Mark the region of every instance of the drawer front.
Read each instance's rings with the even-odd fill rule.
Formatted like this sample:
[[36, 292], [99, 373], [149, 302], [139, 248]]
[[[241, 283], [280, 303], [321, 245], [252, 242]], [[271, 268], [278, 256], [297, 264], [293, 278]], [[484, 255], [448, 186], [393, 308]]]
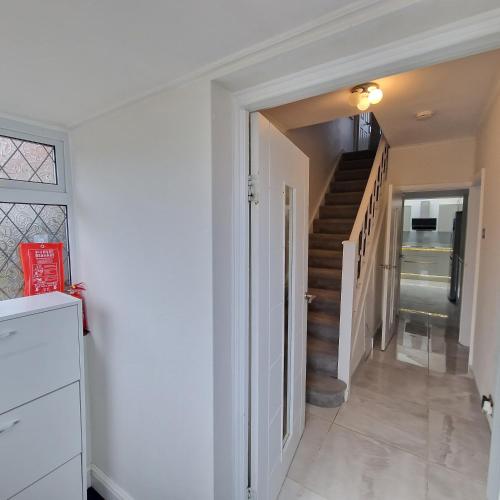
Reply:
[[82, 500], [83, 491], [82, 490], [82, 478], [81, 455], [79, 455], [56, 470], [43, 478], [14, 497], [12, 500]]
[[67, 307], [60, 309], [0, 322], [0, 414], [73, 382], [80, 378], [78, 320], [77, 307]]
[[6, 413], [0, 416], [0, 500], [8, 499], [25, 488], [81, 453], [81, 430], [79, 381], [71, 385], [42, 397]]

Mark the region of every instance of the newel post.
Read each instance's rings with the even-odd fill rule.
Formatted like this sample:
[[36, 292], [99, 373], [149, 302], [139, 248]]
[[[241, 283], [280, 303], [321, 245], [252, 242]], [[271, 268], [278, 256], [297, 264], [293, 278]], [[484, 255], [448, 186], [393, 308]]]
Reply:
[[341, 283], [341, 301], [340, 314], [339, 339], [338, 378], [347, 384], [346, 397], [346, 401], [349, 395], [350, 383], [350, 379], [353, 319], [355, 294], [357, 279], [356, 243], [348, 240], [343, 242], [342, 278]]

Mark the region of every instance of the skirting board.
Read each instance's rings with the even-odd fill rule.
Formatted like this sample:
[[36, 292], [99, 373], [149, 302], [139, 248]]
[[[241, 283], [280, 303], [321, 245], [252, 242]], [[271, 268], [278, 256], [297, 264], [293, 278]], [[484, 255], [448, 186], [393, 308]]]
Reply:
[[91, 478], [89, 483], [101, 496], [107, 500], [134, 500], [132, 497], [96, 466], [92, 464], [89, 468]]
[[313, 225], [315, 219], [319, 218], [319, 212], [320, 208], [324, 203], [324, 199], [326, 195], [329, 191], [331, 182], [332, 182], [334, 175], [339, 165], [342, 154], [346, 151], [342, 148], [332, 163], [331, 171], [325, 184], [321, 195], [316, 206], [310, 215], [309, 224], [309, 233], [313, 233]]

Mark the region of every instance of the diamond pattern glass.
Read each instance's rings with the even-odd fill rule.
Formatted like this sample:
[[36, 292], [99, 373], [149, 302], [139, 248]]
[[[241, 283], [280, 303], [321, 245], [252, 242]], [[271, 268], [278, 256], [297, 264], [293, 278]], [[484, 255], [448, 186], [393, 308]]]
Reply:
[[48, 242], [57, 242], [62, 241], [64, 245], [63, 256], [66, 283], [70, 284], [70, 260], [67, 221], [67, 207], [62, 205], [25, 204], [20, 203], [0, 203], [0, 300], [19, 297], [23, 295], [24, 281], [18, 250], [19, 243], [39, 241]]
[[46, 184], [57, 184], [55, 146], [42, 144], [0, 135], [0, 179], [12, 180]]

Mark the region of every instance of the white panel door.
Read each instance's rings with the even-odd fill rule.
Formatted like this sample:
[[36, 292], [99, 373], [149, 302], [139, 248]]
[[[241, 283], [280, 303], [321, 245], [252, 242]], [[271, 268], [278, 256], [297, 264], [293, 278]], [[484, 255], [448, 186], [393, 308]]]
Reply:
[[251, 485], [258, 500], [274, 500], [278, 495], [303, 431], [305, 416], [305, 381], [307, 305], [304, 297], [307, 287], [308, 203], [308, 158], [261, 114], [255, 112], [251, 117], [251, 173], [256, 182], [257, 199], [251, 205], [251, 391]]
[[400, 261], [402, 229], [402, 209], [403, 205], [401, 193], [395, 191], [391, 183], [388, 188], [384, 258], [383, 294], [382, 299], [382, 327], [381, 350], [386, 349], [396, 329], [396, 323], [399, 306], [400, 280]]

